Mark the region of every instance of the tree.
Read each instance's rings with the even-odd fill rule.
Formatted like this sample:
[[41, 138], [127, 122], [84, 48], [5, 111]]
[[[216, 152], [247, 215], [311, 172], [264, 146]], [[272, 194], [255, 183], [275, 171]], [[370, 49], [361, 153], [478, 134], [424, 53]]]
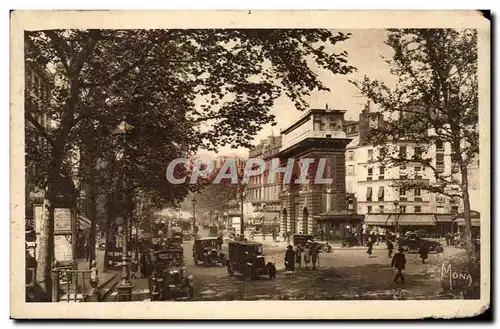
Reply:
[[[313, 68], [318, 67], [336, 74], [346, 74], [355, 69], [348, 65], [345, 52], [336, 53], [331, 50], [334, 45], [347, 39], [349, 35], [323, 30], [225, 30], [51, 30], [28, 32], [25, 38], [34, 46], [26, 54], [26, 59], [50, 63], [56, 86], [51, 91], [48, 115], [57, 128], [48, 130], [37, 123], [34, 106], [26, 106], [26, 120], [34, 126], [38, 135], [45, 139], [49, 145], [44, 183], [45, 191], [43, 222], [44, 228], [40, 243], [38, 278], [42, 289], [50, 295], [50, 268], [52, 260], [54, 208], [59, 180], [72, 151], [76, 146], [79, 136], [84, 133], [82, 122], [92, 119], [107, 127], [116, 126], [124, 113], [139, 132], [133, 138], [131, 150], [135, 158], [142, 147], [150, 151], [149, 158], [170, 150], [169, 156], [193, 152], [199, 148], [214, 149], [222, 145], [246, 146], [263, 124], [273, 122], [274, 116], [269, 112], [275, 100], [282, 95], [287, 95], [301, 111], [307, 106], [305, 98], [313, 90], [330, 90], [319, 79]], [[147, 181], [163, 191], [162, 196], [176, 195], [171, 191], [180, 189], [160, 180], [155, 182], [149, 177]], [[140, 139], [149, 128], [161, 133], [161, 137]], [[146, 169], [156, 174], [160, 173], [160, 166], [152, 165]], [[184, 149], [179, 152], [177, 145], [184, 145]]]
[[[447, 29], [390, 29], [388, 33], [386, 44], [393, 48], [394, 54], [390, 61], [391, 73], [397, 76], [396, 86], [391, 89], [381, 82], [365, 77], [363, 81], [353, 82], [363, 94], [380, 106], [380, 111], [387, 117], [383, 124], [369, 133], [376, 145], [384, 146], [389, 144], [393, 147], [383, 148], [382, 156], [379, 160], [393, 166], [405, 165], [409, 163], [417, 164], [432, 175], [433, 179], [429, 182], [421, 180], [408, 180], [399, 185], [404, 188], [416, 188], [463, 200], [465, 223], [465, 243], [469, 258], [473, 258], [473, 247], [471, 239], [471, 229], [470, 204], [468, 186], [468, 166], [477, 159], [479, 150], [478, 110], [477, 53], [477, 31], [468, 29], [461, 30]], [[445, 148], [445, 155], [450, 156], [453, 164], [451, 170], [445, 171], [434, 155], [436, 148], [443, 144], [450, 146]], [[397, 143], [402, 140], [416, 142], [417, 148], [413, 155], [408, 155], [404, 152], [398, 152]], [[373, 113], [375, 117], [379, 114]]]

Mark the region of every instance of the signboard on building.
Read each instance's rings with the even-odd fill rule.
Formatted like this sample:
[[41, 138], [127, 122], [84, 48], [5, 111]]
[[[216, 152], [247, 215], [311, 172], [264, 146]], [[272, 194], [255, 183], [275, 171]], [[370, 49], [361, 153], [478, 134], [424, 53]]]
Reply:
[[55, 233], [60, 232], [71, 232], [72, 213], [70, 208], [55, 208], [54, 211], [54, 231]]
[[73, 251], [71, 235], [54, 235], [54, 254], [55, 260], [59, 263], [64, 263], [73, 262]]

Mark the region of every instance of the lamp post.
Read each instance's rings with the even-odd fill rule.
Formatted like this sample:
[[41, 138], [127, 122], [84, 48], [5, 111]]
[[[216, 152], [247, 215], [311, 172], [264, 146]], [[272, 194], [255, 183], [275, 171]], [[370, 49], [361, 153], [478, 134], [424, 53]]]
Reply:
[[[130, 281], [130, 276], [128, 254], [128, 233], [130, 217], [127, 205], [123, 208], [126, 209], [124, 216], [125, 218], [123, 226], [124, 228], [122, 246], [122, 260], [121, 283], [117, 286], [118, 292], [118, 301], [130, 301], [132, 293], [132, 285]], [[127, 136], [134, 127], [123, 120], [115, 129], [112, 133], [120, 137], [120, 141], [122, 145], [122, 149], [124, 160], [126, 160], [125, 156], [127, 155], [126, 149], [127, 145]], [[125, 202], [129, 201], [125, 197], [127, 192], [126, 191], [127, 186], [126, 181], [126, 175], [124, 171], [122, 171], [123, 187], [124, 198]]]
[[398, 200], [395, 200], [394, 203], [394, 210], [395, 228], [395, 232], [397, 235], [398, 230], [399, 212], [398, 207], [399, 203]]
[[196, 202], [197, 204], [196, 198], [194, 198], [192, 199], [193, 219], [192, 225], [193, 227], [193, 234], [197, 235], [196, 228], [196, 219], [195, 215], [196, 207]]

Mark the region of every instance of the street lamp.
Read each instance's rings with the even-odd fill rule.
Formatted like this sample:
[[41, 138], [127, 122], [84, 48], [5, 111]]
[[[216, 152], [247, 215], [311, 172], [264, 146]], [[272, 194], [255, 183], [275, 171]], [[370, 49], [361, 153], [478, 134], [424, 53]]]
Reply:
[[[118, 301], [130, 301], [132, 293], [132, 285], [130, 281], [130, 275], [128, 255], [128, 228], [130, 219], [130, 215], [126, 209], [124, 224], [124, 227], [122, 249], [122, 260], [121, 283], [117, 286], [118, 292]], [[126, 139], [130, 131], [135, 128], [124, 120], [114, 129], [113, 134], [119, 136], [122, 144], [122, 150], [124, 158], [127, 154], [126, 149], [127, 145], [127, 141]], [[122, 170], [122, 176], [124, 187], [124, 198], [125, 202], [129, 201], [125, 198], [126, 194], [126, 176], [124, 171]], [[126, 205], [124, 208], [129, 209]]]
[[394, 212], [395, 228], [395, 232], [397, 235], [398, 228], [399, 214], [398, 207], [399, 203], [398, 200], [395, 200], [394, 203]]
[[196, 219], [195, 215], [196, 207], [196, 202], [197, 204], [196, 198], [194, 198], [192, 199], [193, 219], [192, 225], [193, 227], [193, 234], [197, 235], [196, 234]]

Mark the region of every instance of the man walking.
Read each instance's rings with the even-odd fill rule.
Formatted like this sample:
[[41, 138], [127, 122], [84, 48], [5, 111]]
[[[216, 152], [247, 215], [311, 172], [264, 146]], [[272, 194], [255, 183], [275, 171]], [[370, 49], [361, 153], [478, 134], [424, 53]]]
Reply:
[[391, 268], [394, 267], [397, 269], [396, 277], [395, 275], [394, 279], [394, 283], [398, 283], [400, 279], [402, 284], [403, 282], [404, 284], [405, 279], [402, 272], [405, 268], [406, 260], [406, 258], [403, 252], [403, 248], [401, 247], [400, 246], [399, 250], [394, 256], [391, 263]]
[[373, 241], [372, 237], [368, 237], [367, 245], [368, 247], [367, 253], [369, 256], [367, 257], [371, 258], [373, 246], [374, 241]]
[[311, 247], [310, 251], [312, 263], [312, 269], [315, 270], [316, 270], [316, 264], [318, 260], [318, 250], [317, 245], [313, 244]]
[[392, 253], [394, 248], [394, 246], [391, 240], [389, 239], [386, 240], [386, 241], [388, 252], [388, 257], [390, 258], [392, 257]]

